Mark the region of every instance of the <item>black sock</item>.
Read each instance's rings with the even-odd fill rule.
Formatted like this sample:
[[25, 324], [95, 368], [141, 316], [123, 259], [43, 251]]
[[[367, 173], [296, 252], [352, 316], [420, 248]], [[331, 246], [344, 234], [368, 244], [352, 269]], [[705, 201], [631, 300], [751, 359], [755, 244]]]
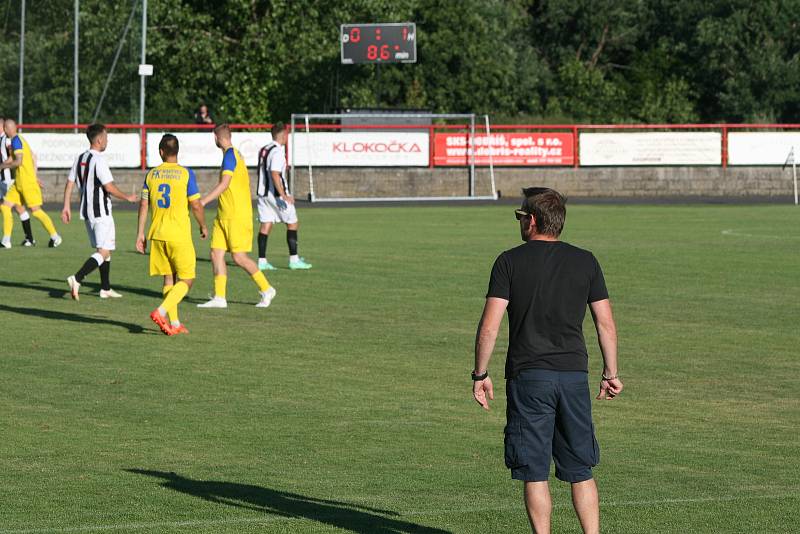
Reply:
[[268, 238], [268, 234], [259, 233], [258, 238], [258, 244], [259, 258], [266, 258], [267, 242]]
[[110, 282], [110, 261], [105, 261], [99, 266], [101, 281], [101, 289], [107, 291], [111, 289]]
[[32, 241], [33, 241], [32, 227], [31, 226], [30, 219], [22, 221], [21, 221], [24, 233], [27, 240]]
[[98, 268], [98, 264], [94, 257], [89, 257], [80, 269], [75, 275], [75, 278], [78, 283], [82, 283], [83, 279], [89, 274], [93, 271]]
[[287, 229], [286, 235], [287, 243], [289, 251], [290, 256], [297, 255], [298, 247], [298, 230], [291, 230]]

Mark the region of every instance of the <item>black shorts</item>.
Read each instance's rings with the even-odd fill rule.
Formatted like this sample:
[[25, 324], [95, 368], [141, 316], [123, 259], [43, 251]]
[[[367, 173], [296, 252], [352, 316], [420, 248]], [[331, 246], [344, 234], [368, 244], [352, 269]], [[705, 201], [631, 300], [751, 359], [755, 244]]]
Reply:
[[595, 436], [591, 416], [591, 403], [587, 372], [529, 369], [521, 372], [518, 377], [507, 381], [507, 425], [505, 429], [505, 463], [512, 473], [512, 478], [525, 481], [548, 481], [551, 456], [555, 463], [556, 478], [568, 482], [581, 482], [592, 478], [591, 468], [599, 463], [599, 448]]

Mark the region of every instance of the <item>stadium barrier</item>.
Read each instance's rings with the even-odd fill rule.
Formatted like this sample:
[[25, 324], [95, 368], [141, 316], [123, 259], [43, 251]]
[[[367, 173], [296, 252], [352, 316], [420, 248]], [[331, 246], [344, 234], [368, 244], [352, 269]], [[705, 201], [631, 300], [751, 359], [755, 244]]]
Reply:
[[[306, 148], [297, 152], [296, 166], [306, 165], [309, 152], [316, 167], [462, 167], [470, 165], [473, 154], [475, 166], [525, 167], [704, 166], [783, 166], [792, 147], [800, 147], [800, 124], [724, 124], [564, 125], [510, 124], [492, 125], [488, 136], [485, 125], [477, 123], [471, 148], [469, 124], [378, 125], [309, 124], [310, 132], [298, 132], [295, 143]], [[212, 168], [220, 164], [210, 131], [214, 126], [190, 124], [109, 124], [110, 138], [107, 156], [113, 168], [143, 168], [159, 163], [157, 143], [163, 132], [177, 133], [181, 142], [182, 159], [188, 166]], [[82, 132], [86, 124], [21, 124], [20, 128], [36, 153], [39, 166], [44, 169], [68, 168], [75, 157], [87, 144]], [[231, 124], [235, 143], [250, 166], [256, 163], [258, 148], [270, 140], [269, 124]]]

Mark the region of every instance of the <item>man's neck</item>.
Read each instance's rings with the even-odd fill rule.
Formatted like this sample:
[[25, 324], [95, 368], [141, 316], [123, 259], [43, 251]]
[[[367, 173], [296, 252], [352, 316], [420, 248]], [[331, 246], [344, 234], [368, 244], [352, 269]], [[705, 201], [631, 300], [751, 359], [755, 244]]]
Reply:
[[221, 144], [221, 148], [223, 152], [227, 151], [228, 149], [232, 148], [232, 144]]
[[529, 237], [529, 241], [537, 241], [556, 242], [560, 240], [556, 237], [552, 236], [543, 234], [535, 234]]

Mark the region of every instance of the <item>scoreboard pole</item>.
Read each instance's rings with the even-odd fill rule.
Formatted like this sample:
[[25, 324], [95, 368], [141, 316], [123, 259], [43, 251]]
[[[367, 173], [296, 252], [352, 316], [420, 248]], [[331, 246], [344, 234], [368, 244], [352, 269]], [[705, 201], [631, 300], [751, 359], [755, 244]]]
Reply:
[[376, 108], [380, 109], [381, 103], [380, 105], [381, 97], [381, 63], [376, 63], [376, 80], [377, 84], [376, 93]]

